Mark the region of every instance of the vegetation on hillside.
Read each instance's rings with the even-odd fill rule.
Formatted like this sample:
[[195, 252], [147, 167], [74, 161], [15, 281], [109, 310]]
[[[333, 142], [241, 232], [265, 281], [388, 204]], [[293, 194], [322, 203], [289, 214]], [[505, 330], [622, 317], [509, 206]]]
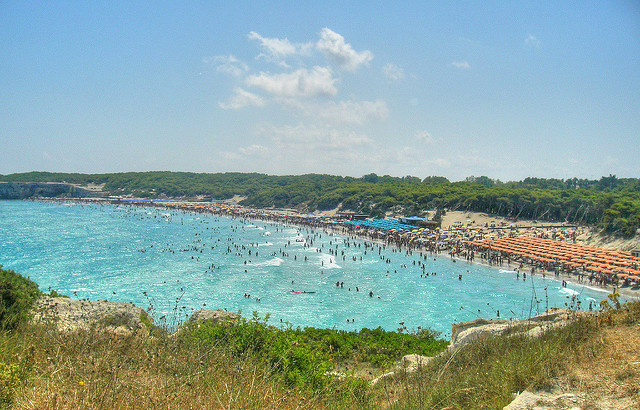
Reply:
[[[640, 396], [640, 368], [631, 368], [618, 361], [612, 370], [610, 353], [619, 347], [608, 344], [605, 340], [610, 333], [619, 334], [622, 338], [629, 337], [631, 345], [619, 350], [628, 350], [632, 357], [637, 357], [634, 340], [637, 336], [637, 327], [640, 322], [640, 300], [615, 308], [611, 308], [596, 315], [577, 316], [575, 320], [567, 326], [551, 330], [538, 337], [531, 337], [521, 334], [491, 338], [450, 350], [439, 356], [421, 371], [413, 375], [400, 375], [390, 387], [399, 392], [399, 399], [395, 407], [404, 409], [425, 408], [489, 408], [501, 409], [513, 400], [514, 394], [527, 390], [553, 391], [559, 382], [564, 392], [588, 393], [587, 404], [584, 408], [598, 408], [599, 395], [610, 395], [613, 402], [629, 397], [636, 403]], [[611, 380], [603, 380], [595, 376], [604, 370], [610, 372]], [[590, 370], [585, 374], [578, 374], [574, 369], [586, 366]]]
[[[12, 272], [0, 269], [0, 274], [23, 290], [15, 292], [19, 320], [0, 330], [0, 408], [363, 408], [501, 408], [510, 402], [515, 394], [525, 389], [550, 388], [561, 379], [565, 388], [581, 389], [589, 384], [589, 405], [598, 408], [598, 395], [609, 396], [614, 402], [624, 398], [632, 402], [640, 397], [640, 369], [632, 366], [611, 366], [612, 360], [623, 364], [636, 357], [637, 326], [640, 322], [640, 301], [618, 306], [615, 294], [609, 298], [614, 302], [596, 315], [582, 315], [566, 327], [555, 328], [538, 338], [516, 334], [489, 338], [443, 351], [446, 342], [435, 339], [433, 333], [406, 334], [404, 329], [394, 332], [363, 330], [358, 332], [312, 329], [275, 328], [257, 317], [236, 322], [190, 324], [172, 336], [165, 328], [149, 325], [149, 333], [119, 336], [96, 329], [61, 334], [51, 323], [29, 323], [29, 312], [33, 283]], [[383, 372], [372, 364], [382, 356], [395, 359], [406, 353], [439, 354], [436, 358], [413, 373], [400, 371], [372, 386], [360, 372], [362, 361], [368, 361], [367, 371]], [[624, 346], [610, 346], [610, 340], [625, 342]], [[330, 375], [331, 368], [340, 370], [342, 377]], [[607, 374], [594, 380], [592, 374], [603, 371]]]
[[278, 328], [267, 325], [268, 317], [261, 321], [255, 314], [251, 320], [242, 319], [238, 322], [229, 322], [212, 325], [208, 323], [194, 325], [186, 330], [182, 338], [211, 346], [228, 346], [227, 352], [233, 357], [240, 358], [253, 354], [260, 356], [267, 366], [282, 375], [287, 385], [303, 390], [316, 391], [327, 387], [333, 378], [328, 374], [338, 366], [357, 370], [359, 364], [366, 363], [374, 369], [385, 369], [391, 367], [405, 355], [411, 353], [432, 356], [447, 348], [448, 342], [437, 338], [438, 333], [428, 330], [422, 330], [414, 333], [390, 332], [379, 328], [371, 330], [366, 328], [351, 332], [332, 329], [303, 328]]
[[12, 330], [28, 318], [28, 313], [41, 293], [36, 283], [11, 270], [4, 270], [0, 264], [0, 330]]
[[[113, 336], [95, 327], [90, 330], [61, 334], [52, 323], [30, 323], [30, 313], [37, 297], [41, 295], [36, 284], [14, 272], [0, 268], [0, 276], [3, 284], [2, 317], [8, 325], [0, 329], [0, 406], [14, 405], [20, 388], [37, 385], [41, 389], [23, 390], [35, 407], [57, 407], [56, 396], [62, 407], [125, 407], [146, 408], [162, 403], [172, 403], [165, 398], [177, 397], [181, 407], [188, 407], [194, 402], [206, 403], [202, 407], [294, 407], [306, 401], [320, 403], [339, 402], [353, 406], [357, 403], [366, 404], [370, 397], [369, 384], [356, 374], [364, 362], [367, 369], [381, 371], [391, 366], [404, 355], [415, 352], [433, 356], [446, 348], [447, 342], [437, 338], [438, 334], [428, 330], [410, 333], [404, 327], [393, 333], [380, 328], [349, 332], [332, 329], [294, 328], [285, 322], [280, 329], [268, 324], [268, 318], [260, 319], [255, 312], [253, 318], [217, 323], [206, 322], [185, 324], [173, 336], [166, 326], [155, 327], [147, 320], [148, 335]], [[344, 372], [344, 378], [337, 378], [329, 373], [337, 369]], [[193, 393], [194, 385], [207, 394]], [[104, 392], [116, 392], [113, 397], [106, 397]], [[29, 397], [36, 390], [37, 397]]]
[[73, 174], [37, 172], [0, 176], [0, 181], [89, 183], [104, 184], [104, 191], [114, 195], [132, 195], [138, 197], [200, 197], [222, 200], [238, 195], [246, 197], [242, 204], [247, 206], [329, 210], [338, 207], [378, 217], [390, 211], [413, 215], [423, 215], [428, 211], [442, 209], [485, 212], [510, 217], [598, 225], [607, 233], [631, 237], [640, 227], [640, 178], [618, 178], [614, 175], [595, 180], [526, 178], [522, 181], [504, 182], [486, 177], [469, 177], [465, 181], [451, 182], [443, 177], [429, 177], [422, 179], [411, 176], [402, 177], [380, 176], [372, 173], [359, 178], [312, 174], [293, 176], [275, 176], [253, 173], [220, 173], [216, 174], [173, 172], [138, 172], [107, 174]]

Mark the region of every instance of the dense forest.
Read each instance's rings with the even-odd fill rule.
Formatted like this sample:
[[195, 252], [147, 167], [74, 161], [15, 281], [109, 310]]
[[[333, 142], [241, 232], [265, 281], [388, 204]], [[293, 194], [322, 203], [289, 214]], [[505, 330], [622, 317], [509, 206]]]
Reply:
[[596, 180], [527, 178], [521, 181], [503, 182], [484, 176], [467, 178], [463, 181], [452, 182], [445, 178], [432, 176], [422, 179], [411, 176], [402, 177], [380, 176], [372, 173], [359, 178], [314, 174], [291, 176], [276, 176], [254, 173], [219, 173], [215, 174], [174, 172], [140, 172], [101, 174], [31, 172], [18, 174], [0, 175], [0, 181], [15, 182], [62, 182], [84, 185], [91, 183], [104, 185], [103, 191], [110, 195], [128, 195], [147, 198], [166, 197], [197, 197], [214, 200], [228, 199], [236, 195], [244, 196], [243, 205], [259, 207], [297, 208], [303, 210], [325, 210], [339, 208], [379, 217], [390, 211], [408, 215], [422, 215], [435, 210], [465, 210], [491, 213], [511, 217], [599, 225], [605, 232], [629, 237], [635, 235], [640, 226], [640, 178], [617, 178], [614, 174]]

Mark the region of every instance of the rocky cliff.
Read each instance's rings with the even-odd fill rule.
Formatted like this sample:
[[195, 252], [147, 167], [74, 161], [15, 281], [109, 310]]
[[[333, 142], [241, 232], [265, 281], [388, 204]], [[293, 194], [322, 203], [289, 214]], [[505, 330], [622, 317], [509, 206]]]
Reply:
[[0, 182], [0, 199], [21, 199], [41, 197], [52, 198], [57, 197], [78, 198], [96, 196], [96, 193], [70, 184], [60, 183], [23, 182]]

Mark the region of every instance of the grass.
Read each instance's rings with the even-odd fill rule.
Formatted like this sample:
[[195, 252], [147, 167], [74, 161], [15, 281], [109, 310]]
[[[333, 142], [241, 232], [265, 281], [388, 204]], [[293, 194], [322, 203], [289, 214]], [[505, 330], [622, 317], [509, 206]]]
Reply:
[[[579, 318], [565, 327], [551, 330], [536, 339], [516, 334], [490, 338], [458, 348], [444, 350], [447, 343], [428, 331], [410, 334], [379, 329], [351, 332], [323, 329], [295, 329], [287, 325], [279, 328], [269, 325], [268, 318], [245, 318], [235, 322], [188, 324], [175, 335], [162, 327], [153, 326], [148, 316], [143, 320], [150, 331], [144, 335], [119, 336], [94, 329], [69, 333], [60, 333], [52, 323], [32, 324], [24, 311], [13, 311], [11, 323], [0, 331], [0, 408], [279, 408], [390, 408], [411, 409], [448, 408], [452, 409], [501, 408], [512, 400], [514, 394], [530, 388], [550, 388], [560, 379], [566, 379], [568, 385], [583, 386], [590, 381], [592, 369], [579, 370], [590, 363], [601, 363], [605, 369], [614, 358], [602, 354], [613, 352], [605, 340], [629, 340], [626, 331], [636, 332], [640, 318], [640, 301], [619, 306], [613, 303], [597, 315]], [[374, 386], [370, 385], [365, 369], [381, 372], [405, 354], [414, 353], [432, 356], [441, 352], [437, 357], [414, 373], [399, 372]], [[638, 367], [628, 366], [610, 372], [606, 378], [619, 384], [618, 394], [639, 395], [639, 389], [630, 389], [640, 378]], [[15, 298], [9, 298], [13, 307], [30, 305]], [[24, 286], [14, 283], [17, 294], [25, 295]], [[629, 343], [629, 357], [635, 357], [635, 343]], [[328, 372], [338, 369], [344, 377], [331, 376]], [[107, 318], [109, 322], [120, 323], [121, 318]], [[14, 280], [27, 280], [9, 275]]]
[[[513, 400], [514, 394], [528, 389], [539, 390], [553, 389], [559, 379], [571, 380], [574, 368], [597, 361], [606, 351], [616, 348], [603, 343], [603, 337], [612, 329], [625, 335], [637, 334], [637, 325], [640, 321], [640, 302], [633, 302], [608, 311], [600, 312], [598, 316], [580, 316], [566, 326], [548, 331], [538, 338], [532, 338], [521, 335], [499, 336], [451, 350], [437, 358], [414, 375], [401, 374], [386, 384], [391, 407], [402, 409], [421, 408], [480, 409], [501, 409]], [[617, 373], [617, 377], [640, 379], [640, 371], [636, 368], [626, 368], [624, 372]], [[610, 362], [603, 362], [602, 367], [611, 367]]]
[[264, 361], [266, 365], [284, 375], [286, 381], [290, 386], [313, 391], [324, 388], [330, 381], [331, 376], [326, 375], [338, 366], [343, 369], [351, 368], [354, 375], [363, 363], [381, 370], [391, 367], [403, 356], [410, 353], [432, 356], [444, 350], [448, 343], [438, 338], [438, 334], [430, 331], [422, 331], [415, 333], [388, 332], [382, 329], [363, 329], [357, 332], [350, 332], [331, 329], [301, 328], [294, 329], [290, 325], [283, 328], [278, 328], [268, 325], [268, 318], [261, 320], [256, 313], [250, 321], [242, 318], [234, 323], [224, 322], [213, 325], [208, 323], [193, 325], [180, 333], [180, 337], [191, 342], [203, 343], [214, 348], [222, 346], [234, 357], [243, 357], [248, 354], [257, 355]]
[[422, 371], [415, 375], [398, 380], [399, 386], [419, 386], [420, 388], [404, 388], [401, 401], [397, 404], [397, 408], [502, 408], [512, 400], [514, 392], [520, 392], [530, 387], [543, 387], [561, 372], [565, 361], [573, 355], [572, 346], [578, 346], [586, 341], [589, 335], [595, 328], [589, 321], [579, 320], [563, 329], [550, 331], [539, 338], [531, 338], [519, 335], [508, 337], [495, 337], [476, 343], [454, 349], [439, 357]]
[[[353, 370], [358, 363], [365, 362], [372, 368], [382, 369], [399, 359], [402, 355], [415, 352], [436, 354], [444, 349], [447, 343], [437, 338], [437, 334], [427, 331], [414, 334], [386, 331], [379, 329], [351, 332], [323, 329], [295, 329], [288, 325], [278, 328], [268, 325], [268, 318], [241, 319], [235, 322], [205, 323], [185, 325], [175, 335], [169, 332], [169, 327], [154, 327], [149, 317], [143, 313], [142, 321], [150, 331], [145, 335], [117, 336], [94, 327], [89, 330], [60, 333], [53, 323], [29, 323], [28, 312], [34, 302], [22, 303], [28, 294], [21, 289], [31, 289], [35, 284], [10, 271], [12, 280], [11, 307], [19, 307], [11, 326], [0, 330], [0, 402], [4, 407], [31, 408], [67, 408], [90, 407], [121, 408], [185, 408], [190, 407], [217, 408], [368, 407], [373, 396], [368, 382]], [[104, 315], [100, 324], [116, 327], [127, 323], [127, 315]], [[338, 366], [353, 369], [340, 378], [328, 374]]]
[[185, 345], [165, 335], [146, 338], [134, 337], [114, 337], [108, 334], [89, 331], [60, 335], [51, 327], [26, 325], [21, 331], [3, 335], [1, 342], [4, 348], [1, 362], [9, 362], [23, 370], [26, 377], [19, 379], [19, 387], [14, 386], [14, 395], [10, 404], [18, 408], [187, 408], [191, 407], [206, 408], [266, 408], [295, 407], [304, 400], [302, 395], [286, 388], [277, 375], [272, 374], [252, 357], [247, 357], [242, 360], [230, 359], [224, 352], [204, 349], [196, 345]]
[[[205, 325], [184, 330], [176, 337], [156, 327], [147, 337], [122, 336], [91, 330], [62, 334], [51, 324], [24, 324], [12, 331], [0, 333], [0, 381], [5, 407], [26, 408], [83, 408], [191, 408], [367, 408], [375, 397], [368, 381], [353, 374], [338, 378], [325, 374], [335, 366], [331, 361], [335, 356], [324, 356], [312, 347], [325, 341], [311, 338], [302, 343], [293, 340], [289, 348], [282, 347], [290, 333], [267, 327], [262, 328], [269, 345], [278, 346], [275, 350], [254, 344], [255, 336], [242, 346], [201, 336], [204, 329], [210, 331], [219, 325]], [[239, 328], [244, 332], [256, 331], [255, 323], [226, 325]]]

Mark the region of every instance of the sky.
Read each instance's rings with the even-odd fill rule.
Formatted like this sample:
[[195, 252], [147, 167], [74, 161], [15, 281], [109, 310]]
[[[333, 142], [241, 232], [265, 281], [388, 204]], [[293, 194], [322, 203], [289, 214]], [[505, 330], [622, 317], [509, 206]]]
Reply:
[[507, 182], [529, 177], [598, 179], [604, 175], [640, 178], [640, 1], [386, 1], [261, 2], [75, 1], [0, 1], [0, 174], [34, 171], [97, 173], [162, 170], [200, 172], [257, 172], [278, 175], [317, 173], [358, 177], [370, 173], [397, 176], [444, 176], [453, 181], [484, 175]]

